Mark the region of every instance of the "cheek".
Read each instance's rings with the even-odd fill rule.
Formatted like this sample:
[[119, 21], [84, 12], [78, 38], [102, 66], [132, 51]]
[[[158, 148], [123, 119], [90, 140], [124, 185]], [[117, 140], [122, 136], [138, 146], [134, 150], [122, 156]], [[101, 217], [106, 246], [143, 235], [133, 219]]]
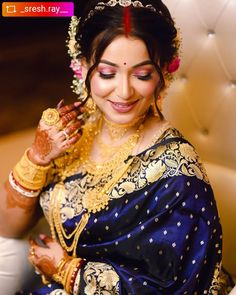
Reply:
[[136, 86], [136, 90], [144, 97], [151, 97], [154, 93], [157, 88], [158, 84], [160, 80], [159, 81], [159, 76], [155, 75], [150, 81], [142, 82], [141, 83], [139, 82]]
[[111, 92], [113, 88], [112, 84], [105, 80], [103, 80], [99, 77], [96, 76], [92, 77], [90, 84], [91, 84], [91, 91], [93, 96], [102, 97], [106, 97]]
[[139, 87], [139, 89], [137, 89], [140, 94], [144, 97], [148, 97], [152, 96], [156, 89], [157, 85], [157, 83], [151, 82], [149, 83], [143, 83], [142, 87]]

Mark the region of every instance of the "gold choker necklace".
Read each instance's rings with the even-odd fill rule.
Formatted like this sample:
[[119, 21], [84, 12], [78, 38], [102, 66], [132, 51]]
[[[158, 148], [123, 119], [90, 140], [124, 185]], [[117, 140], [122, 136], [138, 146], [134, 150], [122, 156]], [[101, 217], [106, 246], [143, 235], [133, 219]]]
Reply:
[[117, 141], [121, 139], [126, 134], [129, 129], [135, 127], [136, 125], [140, 125], [140, 124], [144, 119], [146, 115], [145, 113], [144, 115], [140, 116], [130, 123], [124, 124], [120, 124], [113, 122], [109, 120], [104, 116], [102, 116], [102, 121], [104, 122], [104, 126], [107, 128], [109, 136], [112, 141]]

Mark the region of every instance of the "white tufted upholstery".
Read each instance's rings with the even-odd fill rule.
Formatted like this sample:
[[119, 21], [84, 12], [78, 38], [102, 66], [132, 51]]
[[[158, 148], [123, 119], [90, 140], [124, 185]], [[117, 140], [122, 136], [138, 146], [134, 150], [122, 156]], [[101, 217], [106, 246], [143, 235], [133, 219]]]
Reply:
[[180, 27], [183, 41], [181, 67], [175, 81], [170, 88], [164, 103], [164, 112], [166, 116], [195, 146], [206, 164], [207, 172], [215, 192], [224, 232], [224, 240], [223, 259], [225, 267], [236, 277], [236, 237], [235, 233], [236, 219], [236, 105], [236, 63], [235, 59], [236, 49], [236, 0], [163, 0], [174, 16], [178, 27]]

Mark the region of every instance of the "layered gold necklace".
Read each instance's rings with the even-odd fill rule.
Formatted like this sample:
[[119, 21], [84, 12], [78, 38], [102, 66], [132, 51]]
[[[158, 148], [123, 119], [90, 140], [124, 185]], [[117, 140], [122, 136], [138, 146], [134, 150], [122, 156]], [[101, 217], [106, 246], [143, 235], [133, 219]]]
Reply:
[[[133, 152], [140, 139], [140, 134], [142, 130], [143, 126], [142, 122], [143, 118], [135, 122], [132, 127], [136, 127], [136, 131], [129, 136], [128, 135], [127, 140], [118, 145], [111, 146], [103, 143], [100, 136], [104, 120], [101, 117], [99, 120], [92, 123], [87, 124], [84, 129], [79, 148], [79, 159], [73, 162], [63, 173], [62, 180], [69, 176], [73, 175], [77, 172], [80, 172], [91, 175], [95, 186], [86, 190], [86, 193], [81, 196], [84, 210], [85, 210], [80, 220], [73, 231], [69, 234], [67, 234], [61, 221], [60, 205], [66, 194], [67, 193], [63, 182], [58, 183], [53, 190], [51, 200], [49, 218], [50, 227], [53, 239], [54, 238], [58, 237], [61, 244], [66, 251], [71, 252], [73, 256], [76, 256], [76, 249], [79, 238], [89, 219], [91, 213], [98, 212], [106, 208], [109, 202], [110, 198], [109, 194], [115, 185], [128, 169], [132, 161], [132, 157], [127, 161], [125, 161]], [[112, 131], [110, 124], [109, 127], [112, 132], [111, 140], [113, 135], [120, 140], [120, 128], [123, 128], [123, 136], [125, 135], [131, 126], [120, 126], [112, 123]], [[91, 153], [93, 146], [98, 141], [99, 152], [101, 160], [98, 162], [91, 159]], [[68, 247], [67, 243], [71, 239], [73, 240]], [[110, 122], [106, 121], [107, 126]]]
[[[101, 171], [101, 167], [104, 166], [105, 170], [108, 171], [108, 168], [112, 169], [126, 158], [132, 153], [140, 138], [140, 133], [142, 132], [143, 124], [142, 124], [144, 117], [139, 117], [136, 121], [129, 124], [117, 124], [109, 121], [104, 117], [99, 122], [100, 126], [99, 128], [100, 132], [98, 132], [95, 142], [97, 144], [100, 161], [96, 165], [97, 167], [99, 163], [99, 171]], [[107, 132], [109, 143], [104, 142], [101, 131], [103, 127]], [[131, 131], [131, 129], [135, 131], [129, 135], [129, 137], [127, 133]], [[126, 137], [126, 139], [123, 138]]]
[[130, 128], [134, 128], [135, 126], [139, 126], [140, 124], [144, 119], [146, 115], [145, 113], [143, 116], [138, 117], [133, 121], [131, 123], [125, 124], [120, 124], [113, 122], [109, 120], [104, 116], [100, 119], [103, 119], [101, 120], [104, 126], [108, 131], [109, 136], [111, 140], [115, 142], [118, 141], [124, 137], [124, 136]]

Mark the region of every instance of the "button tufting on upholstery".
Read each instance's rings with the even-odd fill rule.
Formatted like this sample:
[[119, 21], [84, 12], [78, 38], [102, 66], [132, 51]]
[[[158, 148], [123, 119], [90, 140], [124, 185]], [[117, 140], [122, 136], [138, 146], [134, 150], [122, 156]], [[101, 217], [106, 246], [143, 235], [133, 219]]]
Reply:
[[231, 82], [230, 80], [230, 85], [232, 89], [236, 89], [236, 81], [232, 80]]
[[202, 127], [201, 132], [204, 136], [208, 136], [210, 132], [209, 129], [205, 128], [203, 128]]
[[186, 75], [185, 74], [181, 74], [180, 77], [181, 82], [186, 83], [188, 79]]
[[207, 33], [208, 37], [213, 38], [215, 35], [215, 31], [213, 29], [209, 29]]

